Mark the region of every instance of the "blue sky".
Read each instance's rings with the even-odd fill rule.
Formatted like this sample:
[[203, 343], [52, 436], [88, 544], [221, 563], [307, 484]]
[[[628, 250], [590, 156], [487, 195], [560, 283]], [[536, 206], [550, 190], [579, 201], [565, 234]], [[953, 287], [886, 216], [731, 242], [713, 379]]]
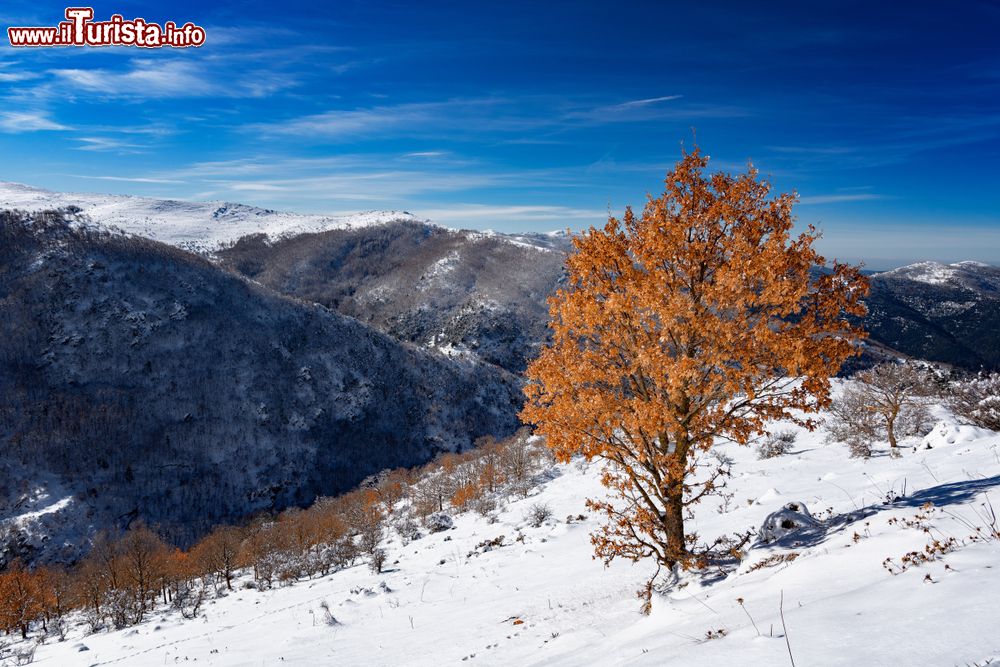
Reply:
[[[59, 189], [195, 199], [226, 199], [298, 211], [343, 212], [380, 208], [404, 209], [451, 226], [517, 231], [588, 227], [659, 190], [666, 170], [692, 140], [692, 127], [715, 168], [741, 170], [750, 159], [782, 189], [800, 193], [799, 220], [822, 228], [824, 253], [881, 268], [918, 259], [1000, 261], [1000, 5], [996, 2], [635, 3], [621, 2], [287, 2], [150, 3], [119, 0], [94, 6], [98, 21], [116, 13], [160, 23], [191, 21], [207, 29], [207, 44], [199, 49], [35, 49], [0, 48], [0, 179]], [[0, 7], [2, 25], [56, 25], [66, 5], [15, 0]]]

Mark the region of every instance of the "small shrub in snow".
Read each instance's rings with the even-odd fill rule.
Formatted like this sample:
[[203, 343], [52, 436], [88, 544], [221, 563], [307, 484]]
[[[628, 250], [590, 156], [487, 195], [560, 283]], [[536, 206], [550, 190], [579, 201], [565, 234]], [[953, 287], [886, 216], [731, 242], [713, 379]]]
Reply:
[[381, 574], [387, 558], [385, 550], [381, 548], [375, 548], [371, 553], [369, 563], [369, 568], [373, 574]]
[[208, 587], [204, 579], [199, 578], [191, 580], [179, 582], [175, 588], [171, 604], [174, 608], [180, 611], [183, 618], [190, 620], [196, 618], [207, 597]]
[[27, 665], [32, 663], [34, 659], [34, 655], [37, 647], [36, 643], [31, 643], [26, 646], [19, 648], [14, 652], [15, 662], [16, 665]]
[[453, 528], [453, 519], [447, 514], [442, 512], [438, 512], [428, 516], [424, 522], [426, 528], [432, 533], [442, 532]]
[[325, 600], [320, 603], [320, 607], [323, 613], [324, 622], [329, 626], [336, 626], [340, 624], [339, 622], [332, 614], [329, 607], [329, 604]]
[[70, 627], [69, 623], [63, 617], [55, 617], [48, 623], [47, 632], [48, 635], [56, 637], [60, 642], [65, 641]]
[[763, 460], [777, 457], [789, 453], [797, 437], [795, 431], [784, 430], [769, 434], [759, 446], [757, 452], [757, 458]]
[[849, 452], [849, 456], [852, 458], [857, 458], [866, 459], [871, 458], [873, 451], [871, 441], [860, 438], [851, 438], [846, 441]]
[[467, 554], [467, 558], [491, 551], [496, 548], [504, 547], [504, 535], [501, 535], [495, 538], [483, 541], [477, 544], [475, 549]]
[[954, 383], [951, 387], [949, 402], [951, 409], [961, 418], [979, 427], [1000, 431], [1000, 373], [982, 374], [970, 381]]
[[489, 517], [492, 513], [496, 511], [498, 504], [495, 497], [488, 495], [484, 495], [472, 502], [472, 507], [475, 512], [484, 517]]
[[949, 553], [963, 546], [955, 537], [946, 537], [942, 536], [940, 540], [932, 537], [922, 551], [911, 551], [901, 556], [898, 561], [891, 558], [886, 558], [881, 565], [891, 574], [896, 575], [906, 571], [911, 568], [939, 560]]
[[783, 554], [774, 554], [759, 561], [748, 568], [748, 572], [752, 572], [758, 570], [777, 566], [785, 563], [789, 563], [795, 560], [799, 555], [796, 551]]
[[412, 517], [403, 517], [393, 525], [402, 542], [405, 545], [412, 541], [416, 541], [422, 537], [418, 524]]
[[548, 520], [554, 515], [547, 503], [534, 503], [528, 510], [524, 518], [531, 527], [538, 528]]
[[879, 439], [879, 427], [877, 418], [874, 412], [870, 410], [862, 394], [848, 389], [831, 405], [829, 417], [826, 421], [829, 440], [846, 444], [851, 458], [870, 458], [872, 454], [872, 443]]

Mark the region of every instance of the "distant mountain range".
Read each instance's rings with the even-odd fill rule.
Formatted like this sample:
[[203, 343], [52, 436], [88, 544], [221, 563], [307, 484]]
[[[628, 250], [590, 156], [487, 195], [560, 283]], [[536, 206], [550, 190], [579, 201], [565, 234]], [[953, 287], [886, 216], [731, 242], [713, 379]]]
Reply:
[[[323, 305], [367, 323], [399, 339], [452, 354], [472, 354], [512, 372], [521, 372], [546, 332], [547, 308], [545, 300], [562, 278], [562, 255], [571, 249], [565, 234], [513, 234], [447, 229], [406, 212], [375, 211], [340, 217], [286, 213], [226, 202], [196, 203], [125, 196], [57, 193], [18, 184], [0, 183], [0, 206], [34, 210], [70, 206], [103, 228], [111, 227], [198, 252], [280, 293]], [[923, 262], [873, 275], [866, 326], [871, 333], [870, 360], [898, 354], [951, 364], [969, 370], [1000, 367], [1000, 294], [997, 287], [998, 268], [970, 261], [951, 265]]]
[[[203, 204], [117, 196], [60, 194], [14, 184], [0, 184], [0, 206], [32, 211], [61, 208], [61, 214], [3, 214], [0, 230], [0, 465], [0, 540], [13, 552], [73, 555], [87, 533], [144, 518], [183, 544], [214, 523], [312, 501], [318, 495], [340, 492], [382, 468], [421, 463], [439, 451], [461, 449], [483, 434], [504, 435], [517, 427], [521, 373], [547, 336], [547, 298], [562, 282], [569, 241], [564, 234], [510, 234], [448, 229], [400, 212], [373, 212], [343, 217], [298, 215], [221, 202]], [[969, 262], [947, 265], [926, 262], [874, 275], [865, 325], [871, 333], [866, 361], [904, 355], [975, 369], [1000, 367], [1000, 268]]]
[[511, 371], [520, 372], [545, 334], [548, 310], [545, 301], [561, 277], [564, 254], [571, 248], [565, 233], [513, 234], [449, 229], [418, 218], [407, 212], [375, 211], [340, 217], [279, 212], [228, 202], [197, 203], [127, 196], [57, 193], [20, 184], [0, 183], [0, 207], [34, 211], [61, 208], [80, 213], [71, 224], [124, 231], [196, 252], [278, 292], [327, 307], [356, 318], [402, 340], [457, 356], [468, 353]]

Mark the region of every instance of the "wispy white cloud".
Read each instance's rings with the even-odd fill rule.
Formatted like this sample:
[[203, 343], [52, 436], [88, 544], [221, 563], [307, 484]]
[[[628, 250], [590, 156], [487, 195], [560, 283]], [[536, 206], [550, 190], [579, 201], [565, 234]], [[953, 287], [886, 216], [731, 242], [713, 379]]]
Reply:
[[857, 152], [857, 148], [848, 146], [797, 146], [771, 145], [763, 148], [779, 153], [793, 155], [818, 156], [830, 156], [850, 154]]
[[622, 122], [639, 122], [674, 119], [727, 118], [746, 116], [749, 112], [745, 109], [736, 105], [695, 102], [687, 102], [675, 104], [668, 104], [682, 99], [683, 95], [670, 95], [629, 101], [619, 103], [569, 111], [564, 116], [564, 120], [592, 124], [606, 124]]
[[238, 25], [203, 25], [213, 47], [247, 44], [258, 46], [262, 44], [289, 42], [293, 42], [300, 39], [300, 35], [292, 29], [276, 25], [255, 25], [242, 24]]
[[798, 203], [802, 205], [809, 205], [839, 203], [885, 199], [883, 195], [872, 193], [851, 193], [849, 194], [833, 194], [806, 196], [800, 197]]
[[62, 131], [72, 129], [51, 119], [47, 112], [31, 111], [19, 111], [17, 112], [0, 112], [0, 132], [9, 133], [40, 131]]
[[333, 173], [313, 176], [278, 179], [242, 179], [236, 180], [214, 179], [209, 182], [230, 192], [273, 195], [303, 199], [341, 200], [350, 201], [383, 201], [423, 195], [430, 193], [464, 191], [498, 184], [498, 179], [490, 174], [476, 173], [436, 172], [396, 170], [372, 170], [370, 171]]
[[611, 110], [617, 109], [620, 110], [626, 110], [644, 107], [664, 102], [677, 100], [682, 98], [682, 95], [668, 95], [663, 96], [629, 101], [605, 107], [603, 108]]
[[520, 222], [569, 222], [590, 221], [595, 224], [603, 222], [607, 219], [608, 211], [597, 209], [585, 209], [554, 205], [498, 205], [467, 203], [457, 203], [453, 205], [442, 205], [436, 208], [427, 208], [419, 209], [418, 214], [438, 222], [465, 222], [477, 224], [505, 223], [513, 221]]
[[742, 116], [749, 112], [736, 106], [686, 102], [677, 106], [668, 103], [682, 99], [681, 94], [636, 100], [596, 107], [583, 101], [546, 97], [503, 98], [499, 97], [450, 99], [442, 101], [414, 102], [347, 109], [338, 109], [271, 122], [250, 124], [243, 129], [266, 136], [291, 136], [332, 141], [343, 141], [361, 137], [382, 136], [404, 133], [410, 137], [427, 135], [449, 139], [466, 136], [480, 141], [487, 137], [496, 144], [541, 144], [564, 143], [552, 136], [570, 130], [613, 123]]
[[78, 137], [74, 139], [82, 144], [75, 149], [84, 151], [101, 152], [134, 153], [142, 152], [147, 147], [139, 144], [110, 137], [92, 136]]
[[408, 158], [434, 158], [443, 157], [447, 154], [442, 151], [422, 151], [418, 152], [405, 153], [403, 157]]
[[148, 184], [179, 184], [183, 181], [155, 178], [141, 177], [124, 177], [104, 175], [94, 175], [70, 174], [68, 175], [74, 178], [119, 182], [143, 183]]
[[34, 80], [42, 77], [38, 72], [25, 70], [17, 70], [10, 67], [16, 63], [0, 63], [0, 83], [14, 83], [24, 81]]
[[381, 132], [403, 129], [414, 130], [444, 123], [447, 117], [454, 121], [454, 116], [461, 116], [460, 107], [469, 104], [458, 102], [451, 103], [439, 102], [435, 103], [413, 103], [348, 110], [334, 110], [273, 123], [255, 124], [246, 128], [251, 131], [274, 135], [288, 135], [334, 139], [346, 139]]
[[140, 175], [154, 181], [191, 183], [226, 197], [244, 197], [285, 202], [306, 201], [397, 201], [430, 193], [453, 192], [502, 185], [507, 175], [482, 168], [469, 169], [469, 162], [440, 153], [440, 157], [416, 159], [403, 155], [344, 155], [320, 158], [289, 158], [270, 156], [195, 163], [187, 166]]
[[530, 146], [535, 145], [541, 146], [550, 145], [564, 145], [572, 142], [566, 139], [556, 139], [544, 137], [518, 137], [518, 138], [503, 140], [496, 143], [502, 145], [526, 145]]
[[82, 91], [108, 97], [145, 98], [217, 97], [263, 97], [294, 85], [294, 79], [269, 71], [260, 71], [234, 76], [212, 71], [199, 62], [179, 60], [158, 61], [146, 59], [135, 59], [127, 70], [101, 69], [54, 69], [49, 71], [62, 85], [65, 93], [67, 85], [70, 92]]

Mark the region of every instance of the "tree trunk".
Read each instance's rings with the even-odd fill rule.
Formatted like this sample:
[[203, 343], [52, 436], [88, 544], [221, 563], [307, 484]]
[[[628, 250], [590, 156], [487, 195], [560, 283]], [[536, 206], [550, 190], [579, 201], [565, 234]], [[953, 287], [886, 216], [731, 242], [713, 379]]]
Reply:
[[[667, 505], [665, 509], [663, 520], [667, 540], [666, 549], [666, 561], [664, 565], [669, 568], [673, 568], [677, 563], [681, 562], [686, 552], [686, 545], [684, 535], [684, 517], [683, 494], [682, 488], [675, 492], [673, 488], [667, 490]], [[680, 483], [675, 486], [681, 487]]]
[[894, 431], [894, 417], [887, 420], [886, 428], [887, 430], [887, 436], [890, 447], [894, 449], [898, 447], [897, 439], [896, 439]]
[[[663, 480], [666, 485], [665, 494], [666, 505], [664, 516], [664, 527], [667, 538], [667, 562], [663, 564], [670, 568], [683, 561], [687, 554], [684, 525], [684, 479], [686, 471], [686, 461], [690, 446], [690, 439], [686, 433], [675, 438], [673, 455], [675, 459], [673, 466], [665, 471]], [[661, 447], [670, 440], [667, 433], [662, 433], [660, 437]]]

